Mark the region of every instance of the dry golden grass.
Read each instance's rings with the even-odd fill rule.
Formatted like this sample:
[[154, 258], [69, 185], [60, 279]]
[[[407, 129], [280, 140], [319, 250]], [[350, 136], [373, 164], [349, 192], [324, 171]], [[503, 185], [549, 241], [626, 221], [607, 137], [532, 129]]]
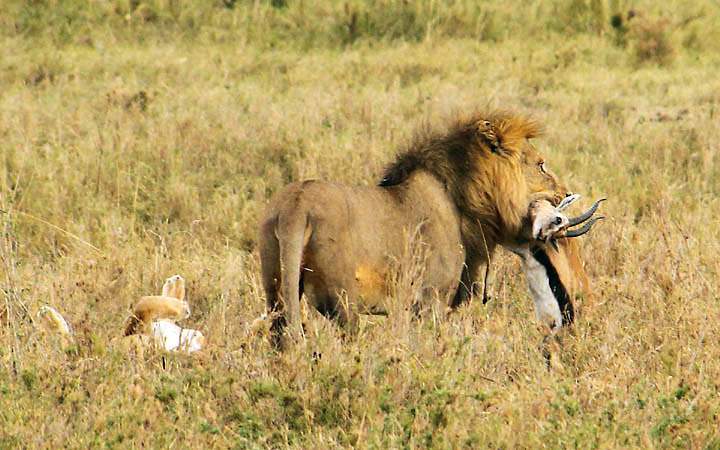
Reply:
[[[0, 350], [0, 447], [363, 448], [720, 447], [720, 314], [719, 291], [720, 87], [717, 35], [720, 19], [712, 6], [678, 1], [661, 10], [644, 2], [648, 16], [667, 17], [678, 10], [703, 16], [686, 28], [674, 21], [663, 37], [674, 49], [673, 63], [636, 65], [636, 42], [618, 46], [610, 34], [610, 5], [597, 11], [597, 2], [573, 2], [590, 16], [570, 31], [557, 25], [552, 8], [539, 4], [527, 9], [528, 18], [482, 29], [489, 19], [459, 24], [475, 31], [451, 34], [451, 17], [466, 17], [460, 5], [439, 22], [444, 28], [408, 28], [395, 40], [372, 40], [370, 22], [328, 45], [314, 45], [334, 34], [322, 28], [305, 41], [281, 42], [301, 34], [304, 17], [292, 3], [287, 10], [235, 5], [229, 21], [254, 16], [257, 28], [288, 20], [276, 40], [250, 33], [232, 41], [218, 17], [202, 11], [191, 17], [198, 25], [197, 41], [183, 37], [182, 16], [170, 24], [174, 2], [145, 2], [144, 25], [133, 23], [138, 39], [121, 27], [124, 15], [64, 33], [57, 21], [34, 37], [19, 32], [0, 35]], [[446, 318], [439, 307], [414, 322], [400, 305], [386, 318], [368, 318], [358, 338], [343, 342], [335, 325], [308, 311], [307, 342], [282, 355], [273, 353], [266, 339], [248, 333], [251, 322], [265, 310], [255, 246], [257, 219], [269, 196], [291, 180], [315, 177], [358, 184], [376, 183], [384, 165], [420, 123], [479, 105], [503, 106], [529, 113], [546, 123], [547, 134], [538, 143], [553, 170], [586, 198], [610, 197], [602, 209], [609, 218], [582, 242], [598, 299], [584, 309], [551, 369], [544, 368], [532, 306], [516, 261], [506, 254], [499, 260], [498, 299], [485, 306], [477, 302]], [[119, 340], [133, 301], [159, 290], [166, 276], [183, 274], [193, 315], [184, 323], [205, 333], [209, 346], [198, 356], [148, 352], [143, 359], [129, 357]], [[74, 327], [74, 343], [43, 334], [34, 316], [43, 303], [57, 307]], [[396, 292], [400, 301], [411, 288], [407, 278], [399, 277]], [[436, 10], [415, 10], [412, 25]], [[338, 24], [353, 16], [337, 4]], [[495, 30], [488, 41], [468, 38]], [[499, 1], [489, 9], [510, 16]]]

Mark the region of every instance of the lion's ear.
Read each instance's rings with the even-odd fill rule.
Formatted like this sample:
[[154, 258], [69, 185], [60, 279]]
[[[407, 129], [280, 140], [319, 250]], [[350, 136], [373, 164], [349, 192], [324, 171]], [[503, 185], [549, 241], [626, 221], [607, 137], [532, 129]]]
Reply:
[[501, 140], [498, 138], [498, 134], [495, 130], [491, 122], [487, 120], [483, 120], [478, 123], [477, 128], [477, 132], [480, 137], [482, 137], [493, 153], [501, 154], [502, 155], [507, 155], [503, 148]]

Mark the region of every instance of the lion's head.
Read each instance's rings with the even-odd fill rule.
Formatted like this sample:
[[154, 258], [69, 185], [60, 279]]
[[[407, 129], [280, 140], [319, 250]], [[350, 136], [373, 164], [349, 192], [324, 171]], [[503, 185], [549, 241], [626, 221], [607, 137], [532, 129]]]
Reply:
[[554, 193], [554, 199], [553, 204], [557, 205], [564, 198], [570, 194], [565, 186], [559, 179], [552, 170], [542, 154], [541, 154], [529, 140], [526, 144], [527, 148], [523, 152], [522, 165], [524, 173], [530, 192], [549, 192]]
[[521, 231], [523, 218], [526, 214], [530, 199], [537, 195], [557, 203], [566, 195], [566, 189], [548, 168], [543, 157], [529, 141], [542, 133], [538, 122], [526, 117], [506, 112], [480, 112], [458, 118], [447, 130], [421, 133], [409, 147], [386, 170], [380, 186], [389, 186], [400, 184], [415, 170], [425, 170], [433, 174], [444, 183], [461, 215], [463, 240], [470, 251], [491, 251], [495, 244], [513, 240]]

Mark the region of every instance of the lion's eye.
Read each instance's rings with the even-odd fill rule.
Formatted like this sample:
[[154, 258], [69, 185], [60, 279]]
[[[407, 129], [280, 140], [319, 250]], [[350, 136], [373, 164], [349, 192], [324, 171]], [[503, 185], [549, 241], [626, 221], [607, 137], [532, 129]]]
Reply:
[[547, 173], [546, 168], [545, 162], [543, 161], [544, 162], [540, 162], [538, 165], [539, 168], [542, 173]]

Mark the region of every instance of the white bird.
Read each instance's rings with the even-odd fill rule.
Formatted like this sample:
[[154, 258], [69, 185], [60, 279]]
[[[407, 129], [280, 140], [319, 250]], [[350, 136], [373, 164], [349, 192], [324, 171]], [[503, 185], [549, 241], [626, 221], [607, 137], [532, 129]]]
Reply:
[[39, 308], [37, 315], [38, 318], [42, 319], [42, 324], [47, 331], [60, 333], [62, 335], [71, 335], [72, 333], [70, 326], [61, 314], [51, 306], [45, 305]]
[[184, 351], [190, 353], [201, 350], [205, 343], [205, 339], [202, 333], [197, 330], [182, 328], [171, 321], [167, 320], [157, 320], [151, 323], [151, 333], [156, 342], [168, 351]]

